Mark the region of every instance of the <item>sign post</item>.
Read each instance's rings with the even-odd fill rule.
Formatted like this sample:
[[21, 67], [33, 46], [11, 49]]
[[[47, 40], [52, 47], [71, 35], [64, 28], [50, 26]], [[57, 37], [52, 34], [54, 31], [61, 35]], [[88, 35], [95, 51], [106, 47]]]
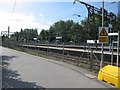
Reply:
[[[102, 5], [102, 28], [104, 25], [104, 0], [103, 0]], [[100, 69], [102, 68], [103, 58], [103, 50], [104, 46], [102, 42], [102, 50], [101, 48], [102, 51], [101, 56]]]
[[99, 27], [99, 43], [102, 43], [102, 49], [101, 57], [100, 70], [102, 68], [103, 58], [103, 54], [104, 54], [103, 50], [104, 46], [103, 44], [106, 43], [108, 43], [108, 27]]
[[108, 27], [99, 27], [99, 43], [108, 43]]

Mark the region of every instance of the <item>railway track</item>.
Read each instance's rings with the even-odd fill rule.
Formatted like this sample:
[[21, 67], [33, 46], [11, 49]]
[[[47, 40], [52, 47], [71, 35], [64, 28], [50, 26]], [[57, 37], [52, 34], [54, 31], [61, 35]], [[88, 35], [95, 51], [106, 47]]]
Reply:
[[[95, 70], [99, 70], [100, 64], [100, 59], [101, 53], [102, 52], [98, 51], [93, 50], [93, 51], [95, 54], [96, 58], [94, 57], [92, 57], [92, 63], [91, 62], [90, 56], [88, 59], [88, 49], [84, 50], [85, 49], [80, 49], [68, 48], [64, 47], [64, 54], [63, 51], [63, 47], [61, 46], [57, 47], [53, 46], [43, 45], [39, 46], [35, 45], [18, 45], [19, 47], [23, 47], [34, 50], [41, 51], [45, 51], [45, 55], [54, 57], [61, 60], [65, 62], [68, 62], [79, 66], [79, 65], [81, 66], [90, 68], [92, 64], [92, 66], [92, 68], [93, 66]], [[104, 56], [105, 58], [103, 67], [104, 66], [108, 64], [110, 64], [110, 57], [111, 53], [107, 52], [105, 52]], [[114, 52], [114, 58], [115, 60], [116, 59], [116, 55]], [[113, 62], [114, 66], [116, 63], [115, 63], [116, 61], [114, 60], [114, 64]], [[91, 50], [90, 52], [89, 50], [89, 56], [90, 54]]]
[[[96, 51], [96, 48], [94, 47], [88, 47], [84, 48], [83, 46], [72, 46], [74, 47], [70, 46], [64, 46], [64, 47], [61, 45], [57, 46], [53, 45], [17, 45], [20, 46], [29, 48], [40, 49], [42, 50], [43, 49], [49, 50], [47, 49], [52, 50], [56, 50], [63, 51], [64, 48], [64, 51], [68, 51], [71, 52], [69, 51], [74, 52], [83, 52], [87, 53], [91, 51], [89, 50], [93, 50], [93, 52], [97, 54], [101, 54], [101, 48], [99, 47]], [[109, 48], [104, 48], [104, 54], [107, 55], [111, 55], [111, 52], [109, 52]], [[117, 52], [117, 48], [115, 48], [113, 53], [115, 57], [117, 55], [116, 50]], [[74, 55], [74, 54], [73, 53], [73, 55]], [[77, 55], [77, 54], [76, 53], [76, 55]]]

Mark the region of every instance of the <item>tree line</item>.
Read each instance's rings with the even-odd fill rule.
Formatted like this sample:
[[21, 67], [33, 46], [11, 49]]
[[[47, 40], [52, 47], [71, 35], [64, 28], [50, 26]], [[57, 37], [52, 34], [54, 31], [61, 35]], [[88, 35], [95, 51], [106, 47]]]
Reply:
[[[62, 42], [71, 42], [79, 44], [84, 43], [88, 40], [87, 39], [97, 40], [98, 38], [98, 26], [99, 28], [102, 24], [101, 19], [97, 18], [95, 18], [95, 24], [92, 22], [88, 23], [88, 18], [85, 18], [85, 19], [80, 22], [82, 23], [74, 22], [72, 21], [74, 20], [69, 20], [65, 21], [61, 20], [56, 22], [52, 25], [50, 27], [48, 30], [42, 29], [42, 30], [39, 35], [37, 29], [21, 29], [21, 31], [20, 32], [16, 32], [10, 36], [10, 38], [8, 38], [8, 37], [3, 35], [2, 38], [3, 44], [7, 40], [9, 39], [9, 42], [13, 43], [20, 42], [18, 43], [23, 42], [30, 43], [34, 42], [47, 43], [45, 42], [53, 43], [57, 41]], [[112, 32], [118, 32], [116, 31], [120, 30], [120, 12], [117, 17], [117, 20], [112, 22]], [[109, 22], [111, 21], [105, 21], [104, 27], [105, 26], [109, 26]]]
[[[62, 37], [61, 41], [64, 42], [69, 42], [71, 41], [78, 44], [83, 43], [85, 43], [88, 39], [91, 40], [98, 40], [98, 28], [102, 26], [102, 20], [98, 18], [95, 18], [95, 25], [93, 21], [88, 23], [88, 18], [85, 18], [85, 19], [80, 22], [82, 23], [77, 23], [72, 21], [74, 20], [69, 20], [65, 21], [61, 20], [55, 23], [51, 26], [50, 27], [48, 30], [44, 30], [44, 28], [39, 35], [39, 39], [42, 41], [46, 41], [53, 42], [56, 40], [56, 37]], [[120, 12], [117, 17], [116, 21], [112, 21], [111, 23], [112, 25], [112, 32], [118, 32], [116, 31], [120, 30]], [[104, 24], [104, 26], [109, 27], [110, 20], [106, 20]]]

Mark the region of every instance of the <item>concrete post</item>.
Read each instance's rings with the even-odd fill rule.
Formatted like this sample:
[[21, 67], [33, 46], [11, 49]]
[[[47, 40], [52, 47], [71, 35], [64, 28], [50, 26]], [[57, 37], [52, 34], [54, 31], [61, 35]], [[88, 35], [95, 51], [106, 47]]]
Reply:
[[113, 63], [113, 51], [114, 47], [112, 42], [112, 46], [111, 57], [111, 66]]
[[93, 67], [93, 50], [91, 48], [90, 59], [90, 71], [92, 71]]
[[63, 62], [64, 60], [64, 43], [63, 41], [63, 47], [62, 56]]
[[118, 31], [118, 38], [117, 42], [118, 40], [117, 45], [117, 60], [116, 64], [118, 67], [119, 63], [119, 50], [120, 46], [119, 48], [120, 38], [120, 31]]

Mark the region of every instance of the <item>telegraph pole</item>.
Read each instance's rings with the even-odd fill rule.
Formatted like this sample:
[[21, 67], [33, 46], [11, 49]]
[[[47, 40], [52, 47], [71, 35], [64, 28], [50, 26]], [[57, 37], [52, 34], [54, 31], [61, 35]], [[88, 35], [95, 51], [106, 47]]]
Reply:
[[[102, 50], [101, 56], [100, 69], [102, 68], [103, 61], [103, 57], [104, 51], [103, 53], [104, 48], [104, 44], [102, 43], [101, 51]], [[103, 0], [102, 5], [102, 29], [104, 26], [104, 0]]]

